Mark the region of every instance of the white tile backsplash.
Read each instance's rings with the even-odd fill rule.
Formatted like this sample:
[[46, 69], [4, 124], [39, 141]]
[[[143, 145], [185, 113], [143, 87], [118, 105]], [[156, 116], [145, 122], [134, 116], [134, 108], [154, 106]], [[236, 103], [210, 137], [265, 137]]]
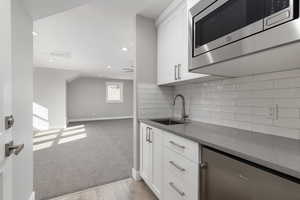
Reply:
[[[191, 119], [209, 123], [232, 127], [281, 136], [296, 139], [300, 139], [300, 70], [288, 71], [252, 76], [201, 83], [176, 86], [173, 91], [166, 94], [182, 94], [186, 97], [187, 103], [186, 108]], [[175, 115], [179, 117], [181, 109], [181, 103], [179, 99], [175, 108]], [[275, 110], [278, 106], [278, 111]]]
[[172, 105], [171, 105], [174, 89], [171, 87], [159, 87], [155, 84], [138, 84], [137, 86], [138, 108], [138, 117], [141, 118], [159, 118], [168, 117], [172, 116], [172, 110], [173, 112]]
[[[186, 109], [191, 119], [208, 123], [226, 126], [285, 137], [296, 139], [300, 139], [300, 70], [288, 71], [238, 78], [214, 81], [202, 83], [182, 85], [173, 87], [159, 87], [154, 84], [138, 84], [138, 112], [139, 118], [152, 118], [169, 117], [173, 115], [179, 117], [181, 113], [181, 101], [178, 99], [173, 113], [172, 101], [175, 94], [183, 94], [186, 99]], [[278, 106], [278, 111], [275, 110]]]

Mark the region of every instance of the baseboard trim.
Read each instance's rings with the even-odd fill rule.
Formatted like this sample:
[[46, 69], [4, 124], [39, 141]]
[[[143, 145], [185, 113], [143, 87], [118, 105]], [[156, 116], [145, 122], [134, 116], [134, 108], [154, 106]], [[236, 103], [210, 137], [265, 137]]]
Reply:
[[120, 117], [111, 117], [95, 118], [84, 118], [74, 119], [70, 119], [69, 118], [68, 123], [73, 122], [77, 122], [92, 121], [99, 121], [114, 120], [127, 119], [131, 119], [134, 117], [132, 116], [122, 116]]
[[29, 199], [30, 200], [35, 200], [35, 192], [33, 191], [30, 196]]
[[135, 170], [137, 169], [132, 168], [132, 176], [135, 181], [140, 181], [142, 179], [140, 175], [139, 171]]

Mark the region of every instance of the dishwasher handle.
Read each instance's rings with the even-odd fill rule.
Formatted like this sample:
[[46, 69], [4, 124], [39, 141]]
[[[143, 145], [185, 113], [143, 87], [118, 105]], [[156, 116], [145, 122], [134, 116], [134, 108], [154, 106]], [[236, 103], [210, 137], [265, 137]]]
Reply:
[[202, 200], [206, 200], [207, 198], [207, 190], [206, 186], [207, 176], [208, 163], [207, 162], [203, 162], [201, 163], [200, 164], [200, 199]]

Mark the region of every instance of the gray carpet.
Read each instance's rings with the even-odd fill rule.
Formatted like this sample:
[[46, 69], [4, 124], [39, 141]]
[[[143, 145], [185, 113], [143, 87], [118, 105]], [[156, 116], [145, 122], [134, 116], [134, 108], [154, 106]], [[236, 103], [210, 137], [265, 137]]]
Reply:
[[111, 121], [100, 121], [84, 123], [72, 123], [70, 129], [55, 130], [51, 132], [47, 132], [35, 133], [34, 138], [34, 188], [36, 192], [37, 200], [46, 199], [77, 191], [122, 179], [127, 178], [131, 175], [131, 171], [133, 159], [132, 146], [133, 129], [132, 120], [113, 120]]

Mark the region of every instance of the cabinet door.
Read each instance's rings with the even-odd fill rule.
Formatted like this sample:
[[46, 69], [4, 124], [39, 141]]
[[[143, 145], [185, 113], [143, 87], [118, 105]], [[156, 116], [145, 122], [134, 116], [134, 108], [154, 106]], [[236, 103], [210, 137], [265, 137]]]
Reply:
[[178, 9], [178, 15], [176, 25], [177, 23], [177, 31], [179, 35], [178, 38], [177, 43], [178, 47], [177, 48], [178, 50], [177, 55], [178, 61], [177, 61], [180, 66], [179, 69], [179, 76], [180, 80], [189, 80], [202, 77], [204, 75], [194, 73], [190, 73], [188, 69], [188, 58], [189, 54], [188, 43], [188, 13], [187, 4], [185, 0], [182, 5]]
[[153, 160], [152, 158], [153, 163], [152, 164], [153, 170], [152, 179], [152, 183], [155, 194], [160, 198], [162, 197], [163, 176], [163, 138], [161, 130], [154, 128], [152, 128], [151, 131], [152, 152], [153, 154], [152, 153]]
[[176, 37], [173, 30], [171, 30], [175, 27], [173, 25], [172, 18], [167, 18], [163, 23], [159, 25], [158, 30], [158, 53], [157, 57], [158, 61], [157, 66], [158, 64], [158, 84], [166, 84], [171, 83], [175, 81], [175, 65], [174, 56], [175, 54], [174, 41]]
[[[188, 15], [187, 2], [183, 1], [181, 5], [176, 8], [158, 27], [158, 66], [158, 84], [160, 85], [174, 83], [179, 81], [188, 80], [199, 78], [203, 76], [203, 75], [193, 73], [189, 73], [188, 68]], [[174, 67], [180, 65], [176, 68]]]
[[152, 146], [148, 139], [149, 137], [149, 127], [144, 124], [141, 124], [140, 127], [140, 137], [141, 135], [140, 142], [140, 172], [142, 177], [145, 181], [147, 184], [151, 184], [152, 174]]

